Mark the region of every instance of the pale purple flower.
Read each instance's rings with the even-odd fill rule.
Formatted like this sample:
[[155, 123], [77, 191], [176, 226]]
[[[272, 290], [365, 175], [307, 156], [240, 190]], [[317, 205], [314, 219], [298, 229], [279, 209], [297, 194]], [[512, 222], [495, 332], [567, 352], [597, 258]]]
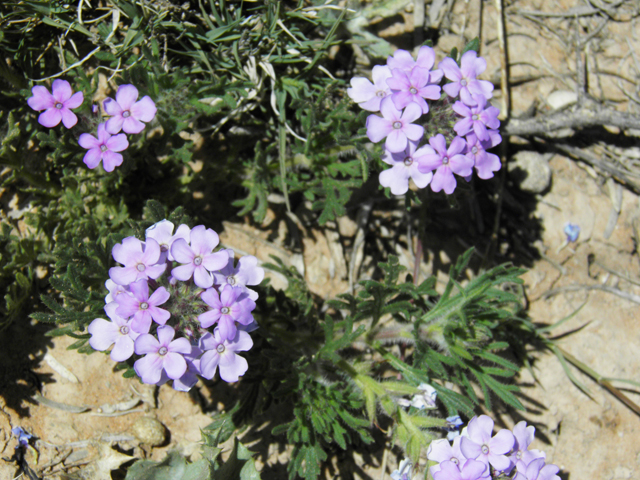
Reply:
[[391, 473], [391, 480], [412, 480], [412, 468], [413, 466], [409, 458], [404, 458], [400, 463], [397, 470]]
[[460, 67], [453, 59], [447, 57], [440, 62], [439, 67], [444, 73], [444, 76], [452, 82], [443, 86], [443, 90], [451, 97], [456, 97], [459, 95], [463, 103], [469, 106], [477, 106], [478, 98], [482, 97], [488, 99], [492, 97], [493, 86], [490, 82], [482, 80], [477, 80], [477, 76], [481, 74], [486, 68], [486, 61], [482, 58], [477, 56], [477, 52], [471, 50], [462, 55]]
[[410, 123], [419, 118], [422, 114], [422, 109], [416, 104], [412, 103], [407, 106], [403, 113], [396, 108], [391, 98], [387, 97], [381, 101], [381, 109], [382, 117], [375, 115], [369, 115], [366, 122], [367, 130], [367, 136], [372, 142], [376, 143], [386, 137], [385, 148], [391, 152], [395, 153], [405, 151], [409, 140], [417, 142], [422, 138], [424, 131], [422, 126]]
[[567, 242], [576, 242], [578, 238], [580, 233], [580, 226], [572, 223], [566, 223], [563, 230], [567, 238]]
[[164, 263], [168, 259], [170, 262], [175, 260], [171, 254], [170, 249], [174, 241], [181, 238], [188, 242], [190, 241], [190, 233], [191, 229], [185, 224], [180, 224], [174, 236], [173, 232], [174, 224], [171, 222], [165, 219], [153, 225], [146, 229], [145, 236], [147, 239], [152, 238], [158, 242], [161, 252], [159, 263]]
[[170, 297], [169, 293], [163, 286], [156, 289], [150, 297], [149, 292], [149, 288], [147, 280], [141, 279], [129, 285], [130, 293], [125, 295], [119, 295], [116, 299], [118, 306], [117, 313], [125, 318], [133, 317], [131, 327], [135, 332], [142, 333], [148, 333], [151, 326], [152, 320], [160, 325], [164, 325], [171, 316], [170, 312], [158, 307], [166, 302]]
[[447, 423], [445, 427], [447, 431], [447, 440], [451, 441], [460, 436], [459, 428], [463, 425], [463, 422], [459, 416], [455, 415], [456, 416], [451, 416], [446, 418]]
[[392, 77], [387, 79], [387, 83], [393, 92], [391, 97], [397, 109], [402, 109], [413, 102], [417, 104], [421, 107], [423, 115], [429, 112], [429, 106], [424, 99], [437, 100], [440, 98], [441, 87], [437, 85], [433, 85], [431, 80], [429, 71], [420, 67], [415, 67], [408, 73], [400, 69], [392, 69]]
[[136, 134], [141, 132], [146, 127], [143, 122], [147, 123], [153, 120], [157, 110], [155, 105], [149, 96], [144, 96], [141, 100], [137, 101], [138, 95], [138, 90], [132, 85], [120, 85], [116, 93], [116, 100], [109, 98], [104, 100], [103, 105], [106, 113], [112, 116], [106, 123], [106, 130], [113, 135], [121, 131], [131, 134]]
[[126, 237], [121, 244], [116, 244], [112, 250], [113, 259], [125, 266], [121, 267], [113, 267], [108, 271], [111, 278], [116, 284], [123, 285], [128, 285], [137, 280], [150, 278], [155, 279], [159, 277], [165, 270], [166, 264], [157, 264], [160, 257], [160, 248], [157, 242], [153, 239], [148, 239], [145, 244], [135, 237]]
[[244, 256], [239, 259], [236, 267], [234, 269], [234, 252], [230, 249], [226, 249], [229, 256], [228, 264], [223, 268], [213, 273], [215, 284], [224, 287], [224, 285], [243, 287], [253, 301], [258, 300], [258, 293], [251, 289], [247, 288], [247, 285], [259, 285], [264, 278], [265, 273], [263, 268], [258, 266], [258, 260], [255, 256], [249, 255]]
[[431, 70], [435, 63], [435, 51], [430, 46], [422, 46], [418, 52], [417, 58], [415, 61], [409, 51], [398, 49], [393, 56], [388, 57], [387, 64], [391, 69], [400, 69], [408, 73], [417, 66], [426, 70], [429, 71], [430, 79], [430, 83], [437, 84], [441, 81], [443, 74], [441, 69]]
[[213, 277], [210, 272], [218, 270], [224, 267], [228, 262], [228, 253], [224, 251], [213, 253], [219, 242], [219, 238], [216, 232], [211, 229], [207, 229], [202, 224], [193, 228], [190, 235], [191, 246], [185, 239], [179, 238], [174, 241], [171, 247], [171, 253], [177, 262], [185, 264], [174, 268], [170, 274], [177, 279], [183, 281], [187, 281], [193, 276], [195, 284], [201, 288], [210, 288], [213, 284]]
[[52, 92], [51, 94], [45, 86], [36, 86], [32, 88], [32, 94], [34, 95], [27, 100], [28, 105], [33, 109], [37, 111], [45, 111], [39, 115], [38, 122], [42, 125], [49, 128], [57, 126], [61, 121], [66, 128], [72, 128], [77, 122], [77, 116], [70, 109], [78, 108], [83, 102], [84, 98], [82, 92], [77, 92], [74, 94], [68, 81], [57, 79], [52, 83]]
[[542, 457], [531, 461], [528, 465], [522, 461], [518, 461], [516, 465], [517, 472], [513, 480], [560, 480], [560, 478], [557, 474], [559, 470], [559, 467], [553, 464], [545, 465], [545, 461]]
[[494, 421], [489, 417], [485, 415], [481, 415], [470, 420], [467, 429], [468, 437], [462, 437], [461, 446], [461, 450], [465, 457], [472, 459], [476, 459], [486, 464], [491, 464], [496, 470], [504, 470], [508, 469], [510, 465], [510, 461], [506, 454], [510, 452], [514, 445], [515, 441], [514, 435], [509, 431], [505, 429], [500, 430], [495, 436], [492, 436]]
[[134, 369], [143, 382], [149, 384], [155, 384], [160, 381], [163, 370], [170, 379], [178, 379], [183, 376], [188, 366], [183, 356], [191, 352], [191, 343], [184, 337], [173, 340], [176, 331], [166, 324], [157, 328], [157, 339], [151, 334], [140, 335], [135, 342], [135, 353], [145, 356], [134, 363]]
[[469, 459], [460, 467], [451, 461], [445, 461], [440, 464], [440, 470], [433, 475], [435, 480], [477, 480], [483, 477], [487, 468], [485, 464], [481, 462]]
[[203, 328], [207, 328], [216, 323], [222, 337], [226, 339], [234, 339], [237, 329], [236, 322], [243, 325], [249, 325], [254, 321], [251, 311], [255, 309], [256, 305], [254, 301], [250, 299], [248, 295], [243, 288], [228, 285], [221, 289], [220, 294], [215, 288], [210, 288], [201, 294], [201, 299], [212, 308], [198, 316], [198, 320]]
[[127, 138], [125, 134], [120, 134], [112, 136], [105, 130], [105, 123], [98, 124], [97, 132], [98, 138], [86, 133], [81, 134], [78, 141], [79, 145], [88, 150], [83, 159], [83, 161], [89, 169], [96, 168], [102, 160], [104, 170], [111, 173], [116, 167], [121, 165], [123, 161], [123, 155], [115, 152], [120, 152], [126, 149], [129, 145]]
[[456, 101], [451, 108], [457, 113], [463, 117], [453, 127], [455, 131], [460, 137], [472, 132], [481, 140], [486, 141], [491, 140], [488, 129], [499, 129], [500, 123], [497, 117], [499, 113], [499, 109], [495, 107], [491, 106], [485, 109], [486, 101], [485, 97], [478, 97], [476, 106], [469, 107], [462, 102]]
[[502, 140], [500, 135], [497, 131], [489, 130], [489, 140], [485, 141], [480, 141], [474, 133], [467, 135], [465, 139], [467, 143], [465, 156], [473, 161], [479, 178], [484, 179], [489, 179], [493, 177], [495, 172], [501, 168], [500, 158], [496, 155], [485, 151], [499, 144]]
[[533, 460], [537, 458], [545, 459], [547, 455], [543, 452], [538, 450], [529, 450], [528, 448], [531, 442], [533, 441], [535, 433], [535, 426], [527, 426], [526, 421], [521, 421], [514, 426], [513, 431], [515, 442], [512, 453], [509, 456], [513, 465], [516, 465], [518, 461], [522, 461], [528, 465]]
[[422, 148], [416, 151], [417, 142], [408, 142], [408, 146], [403, 152], [393, 153], [387, 150], [383, 156], [382, 161], [392, 166], [392, 168], [382, 171], [379, 175], [380, 184], [384, 187], [389, 187], [393, 195], [401, 195], [407, 193], [409, 186], [409, 179], [412, 178], [415, 184], [418, 188], [425, 188], [429, 183], [433, 176], [431, 172], [423, 173], [419, 171], [419, 163], [414, 159], [424, 153]]
[[101, 318], [95, 318], [88, 327], [88, 332], [92, 335], [89, 343], [94, 350], [101, 351], [106, 351], [111, 345], [115, 345], [110, 354], [111, 359], [117, 362], [121, 362], [126, 360], [132, 356], [134, 352], [134, 342], [140, 334], [131, 329], [131, 321], [124, 318], [116, 313], [118, 306], [114, 301], [105, 305], [105, 311], [111, 322]]
[[241, 351], [248, 351], [253, 345], [253, 341], [248, 333], [240, 330], [237, 331], [235, 337], [229, 341], [220, 334], [219, 328], [215, 328], [213, 334], [207, 333], [201, 337], [199, 346], [205, 352], [200, 359], [200, 368], [201, 374], [204, 378], [209, 379], [213, 378], [219, 366], [220, 378], [229, 383], [238, 381], [239, 377], [246, 373], [248, 366], [247, 360], [235, 353]]
[[[453, 441], [453, 445], [451, 445], [447, 439], [441, 439], [433, 441], [429, 446], [427, 452], [427, 458], [432, 461], [436, 461], [440, 463], [447, 461], [453, 462], [458, 468], [465, 463], [467, 459], [462, 453], [460, 449], [461, 437], [456, 437]], [[440, 465], [435, 465], [429, 468], [432, 476], [437, 472], [440, 471]]]
[[436, 404], [437, 392], [432, 386], [425, 383], [421, 383], [417, 388], [422, 392], [413, 396], [410, 405], [421, 410], [424, 409], [431, 409], [436, 408]]
[[105, 299], [105, 304], [107, 304], [115, 301], [115, 298], [120, 294], [129, 292], [128, 285], [120, 285], [116, 284], [113, 280], [107, 278], [105, 285], [109, 292]]
[[391, 72], [389, 68], [385, 66], [378, 65], [373, 67], [372, 73], [373, 83], [366, 78], [362, 77], [353, 77], [350, 82], [352, 87], [347, 89], [347, 93], [350, 98], [362, 108], [367, 111], [376, 112], [380, 111], [380, 104], [383, 98], [391, 94], [391, 90], [385, 81], [391, 76]]
[[450, 194], [455, 190], [457, 183], [453, 174], [465, 177], [472, 174], [473, 165], [473, 161], [463, 155], [466, 145], [465, 141], [459, 137], [455, 137], [448, 149], [445, 138], [441, 133], [429, 139], [429, 143], [431, 147], [423, 147], [426, 153], [416, 158], [419, 163], [419, 168], [421, 172], [425, 173], [436, 170], [431, 183], [431, 187], [434, 192], [444, 190], [446, 194]]
[[13, 435], [14, 435], [19, 438], [18, 439], [19, 446], [23, 447], [27, 447], [29, 444], [29, 440], [34, 436], [26, 432], [20, 427], [15, 427], [11, 430]]

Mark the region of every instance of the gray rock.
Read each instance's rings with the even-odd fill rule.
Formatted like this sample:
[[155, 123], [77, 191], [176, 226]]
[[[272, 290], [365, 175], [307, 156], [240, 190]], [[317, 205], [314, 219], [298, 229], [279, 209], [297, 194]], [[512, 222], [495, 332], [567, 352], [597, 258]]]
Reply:
[[550, 155], [541, 154], [533, 151], [520, 151], [512, 157], [508, 163], [508, 171], [510, 177], [523, 191], [536, 194], [541, 193], [548, 189], [551, 183], [552, 172], [548, 162]]

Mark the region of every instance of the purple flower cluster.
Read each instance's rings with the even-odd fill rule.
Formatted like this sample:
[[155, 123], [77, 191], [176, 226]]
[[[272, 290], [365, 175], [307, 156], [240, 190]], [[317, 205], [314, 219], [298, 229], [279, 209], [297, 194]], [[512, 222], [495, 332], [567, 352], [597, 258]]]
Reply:
[[470, 420], [468, 426], [463, 430], [461, 435], [454, 438], [451, 445], [447, 439], [436, 440], [430, 444], [427, 454], [428, 459], [439, 463], [429, 469], [434, 480], [469, 480], [492, 479], [500, 477], [516, 480], [559, 480], [557, 473], [560, 469], [555, 465], [545, 463], [546, 454], [538, 450], [529, 450], [529, 446], [534, 438], [535, 428], [522, 421], [515, 425], [512, 431], [503, 429], [493, 436], [494, 422], [489, 416], [481, 415]]
[[[459, 66], [453, 58], [444, 58], [435, 70], [435, 51], [427, 46], [422, 46], [415, 61], [409, 52], [399, 49], [387, 61], [387, 66], [375, 66], [372, 71], [373, 83], [364, 77], [353, 77], [346, 94], [364, 110], [380, 113], [369, 115], [366, 124], [368, 138], [375, 143], [385, 140], [385, 153], [381, 159], [392, 167], [380, 173], [379, 180], [381, 185], [390, 188], [392, 194], [401, 195], [408, 191], [410, 177], [419, 189], [430, 185], [434, 192], [442, 191], [451, 195], [457, 184], [454, 174], [469, 180], [475, 167], [479, 178], [488, 179], [501, 167], [499, 157], [486, 151], [500, 143], [498, 109], [486, 103], [492, 96], [493, 84], [476, 78], [486, 69], [486, 61], [471, 50], [463, 54]], [[431, 109], [428, 101], [448, 104], [457, 98], [450, 108], [456, 121], [452, 128], [456, 135], [449, 133], [451, 125], [446, 121], [442, 131], [452, 138], [448, 145], [444, 134], [438, 133], [430, 137], [427, 145], [419, 146], [426, 128], [416, 122], [424, 115], [428, 115]], [[443, 77], [449, 81], [441, 87]]]
[[259, 285], [264, 277], [264, 271], [253, 256], [244, 256], [234, 267], [234, 252], [230, 249], [215, 251], [219, 243], [218, 233], [201, 225], [191, 229], [186, 225], [180, 225], [175, 232], [173, 223], [164, 220], [147, 229], [144, 242], [134, 237], [128, 237], [112, 248], [112, 256], [121, 266], [111, 267], [106, 285], [109, 292], [105, 299], [105, 311], [109, 320], [97, 317], [89, 326], [90, 344], [95, 350], [104, 351], [113, 346], [109, 355], [114, 361], [122, 362], [136, 355], [134, 370], [145, 384], [162, 384], [172, 379], [175, 390], [188, 391], [197, 381], [199, 375], [210, 380], [219, 369], [221, 379], [229, 382], [236, 382], [248, 369], [247, 361], [236, 353], [249, 350], [253, 345], [249, 332], [257, 328], [252, 313], [258, 293], [247, 286]]
[[[130, 145], [125, 134], [136, 134], [141, 132], [147, 123], [153, 120], [157, 110], [155, 104], [148, 95], [138, 101], [138, 91], [134, 85], [121, 85], [116, 92], [116, 99], [108, 98], [103, 102], [104, 111], [111, 116], [107, 121], [98, 125], [97, 132], [97, 138], [90, 134], [84, 133], [80, 135], [78, 142], [81, 147], [88, 150], [83, 159], [84, 163], [91, 169], [96, 168], [102, 160], [104, 171], [111, 172], [124, 161], [121, 152]], [[32, 90], [33, 96], [27, 100], [28, 106], [37, 111], [43, 111], [37, 121], [42, 125], [49, 128], [55, 127], [62, 121], [65, 127], [70, 129], [77, 124], [77, 116], [70, 110], [77, 108], [83, 103], [84, 97], [82, 92], [73, 93], [70, 84], [65, 80], [58, 79], [53, 82], [51, 94], [45, 86], [35, 86]]]

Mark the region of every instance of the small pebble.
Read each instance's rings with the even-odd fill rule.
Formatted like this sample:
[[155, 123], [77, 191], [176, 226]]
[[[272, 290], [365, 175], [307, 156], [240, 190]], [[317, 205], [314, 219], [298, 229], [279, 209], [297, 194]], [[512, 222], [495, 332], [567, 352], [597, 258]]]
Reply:
[[158, 446], [164, 443], [166, 436], [166, 430], [164, 425], [156, 419], [151, 417], [140, 417], [135, 422], [131, 428], [131, 433], [143, 444], [151, 446]]

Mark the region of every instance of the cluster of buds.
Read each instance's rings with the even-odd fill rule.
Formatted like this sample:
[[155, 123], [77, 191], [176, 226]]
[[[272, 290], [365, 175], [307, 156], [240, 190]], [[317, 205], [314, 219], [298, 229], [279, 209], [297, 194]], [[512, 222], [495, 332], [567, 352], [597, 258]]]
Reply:
[[[425, 188], [428, 184], [435, 193], [442, 190], [447, 194], [452, 194], [457, 185], [455, 174], [470, 180], [474, 167], [480, 179], [490, 179], [501, 166], [499, 157], [486, 151], [502, 142], [497, 130], [501, 124], [498, 119], [499, 109], [486, 104], [492, 96], [493, 86], [489, 81], [476, 79], [486, 68], [486, 61], [471, 50], [463, 54], [459, 66], [453, 58], [444, 58], [435, 70], [435, 52], [431, 47], [422, 46], [415, 61], [408, 51], [398, 50], [389, 57], [385, 66], [375, 66], [372, 71], [373, 83], [364, 77], [354, 77], [346, 93], [364, 110], [381, 113], [369, 115], [366, 122], [368, 138], [375, 143], [385, 139], [383, 161], [393, 167], [380, 173], [379, 180], [381, 185], [390, 188], [392, 194], [399, 195], [407, 192], [410, 177], [418, 188]], [[427, 144], [420, 146], [426, 131], [432, 132]], [[416, 121], [426, 115], [421, 125]], [[445, 78], [448, 82], [440, 86]]]
[[252, 314], [259, 294], [247, 286], [258, 285], [264, 277], [264, 271], [254, 256], [244, 256], [234, 266], [234, 252], [230, 249], [214, 251], [220, 242], [216, 232], [201, 225], [191, 229], [186, 225], [180, 225], [174, 233], [174, 225], [166, 219], [148, 228], [144, 242], [134, 237], [128, 237], [112, 248], [113, 258], [123, 266], [111, 267], [106, 285], [109, 292], [105, 299], [105, 311], [109, 319], [97, 318], [89, 325], [90, 344], [95, 350], [104, 351], [113, 346], [110, 355], [115, 362], [122, 362], [136, 355], [134, 370], [144, 383], [160, 385], [172, 379], [174, 390], [187, 391], [198, 381], [198, 376], [211, 380], [219, 368], [220, 377], [227, 382], [236, 382], [248, 369], [247, 361], [236, 353], [248, 350], [254, 345], [249, 333], [257, 327]]
[[[78, 140], [80, 146], [88, 150], [83, 159], [84, 163], [91, 169], [96, 168], [102, 162], [105, 171], [111, 172], [124, 161], [121, 152], [130, 146], [126, 134], [139, 134], [145, 127], [145, 123], [154, 120], [157, 110], [155, 104], [149, 96], [145, 96], [138, 101], [138, 91], [134, 85], [120, 85], [116, 93], [116, 99], [108, 98], [103, 101], [104, 112], [111, 117], [107, 121], [99, 124], [97, 128], [97, 138], [90, 134], [86, 133], [81, 134]], [[32, 90], [33, 96], [27, 100], [28, 105], [34, 110], [43, 112], [38, 116], [38, 122], [45, 127], [52, 128], [58, 125], [62, 121], [63, 125], [69, 129], [76, 125], [78, 118], [71, 110], [80, 107], [84, 100], [83, 92], [74, 93], [68, 81], [58, 79], [53, 82], [51, 94], [45, 86], [35, 86]]]

